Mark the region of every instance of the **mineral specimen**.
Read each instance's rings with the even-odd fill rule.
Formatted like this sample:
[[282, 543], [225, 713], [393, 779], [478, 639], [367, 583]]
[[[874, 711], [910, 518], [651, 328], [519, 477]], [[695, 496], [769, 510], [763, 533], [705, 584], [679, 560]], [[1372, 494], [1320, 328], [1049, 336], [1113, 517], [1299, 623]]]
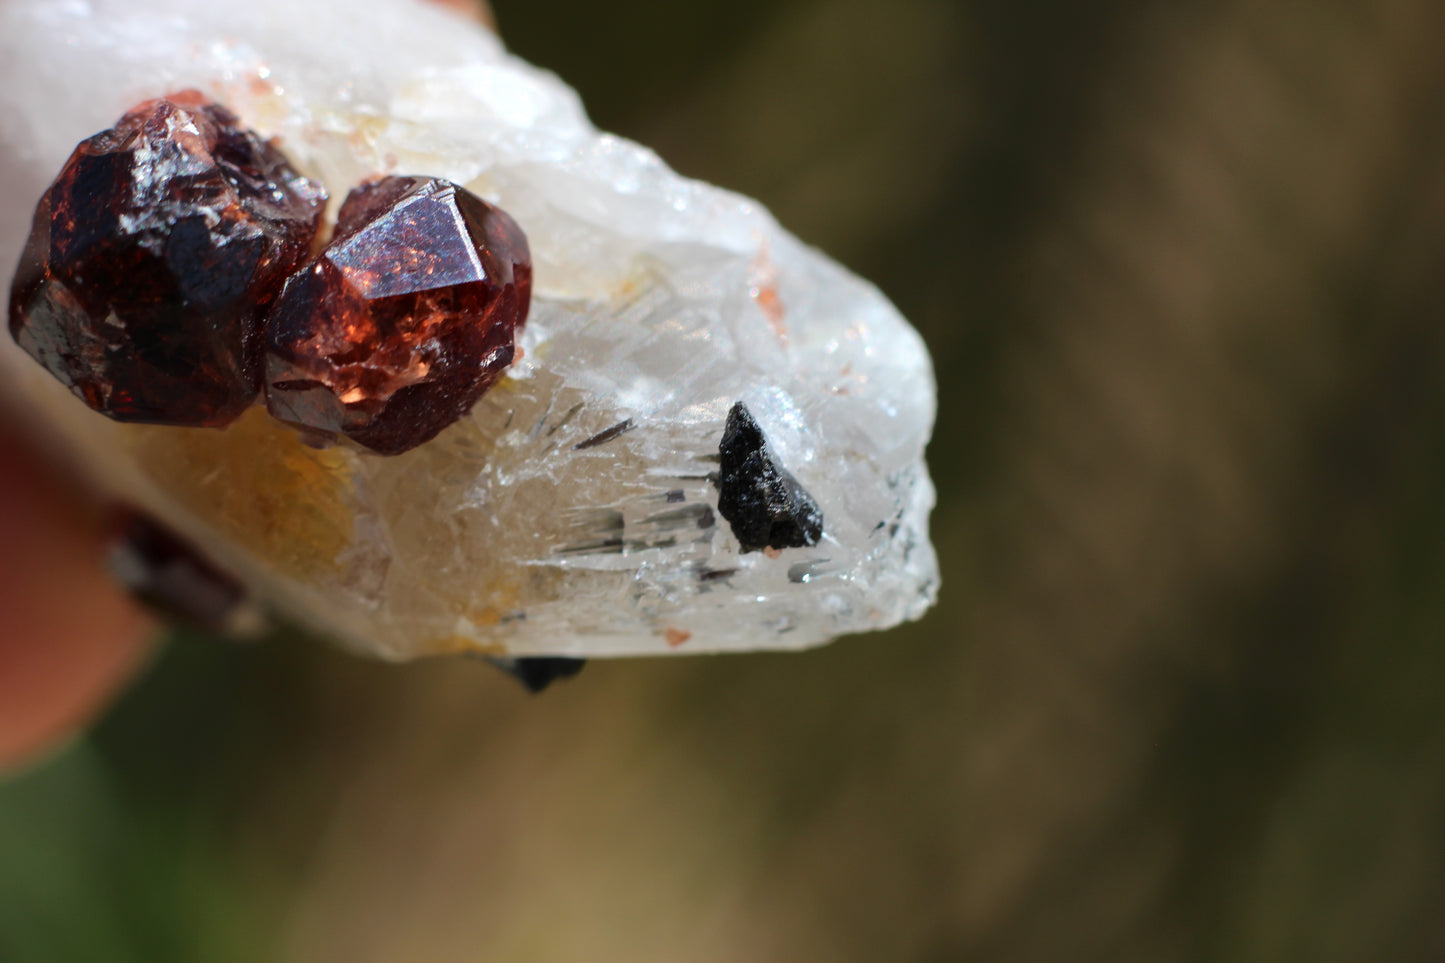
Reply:
[[[922, 458], [935, 412], [933, 372], [922, 341], [878, 291], [786, 233], [757, 203], [674, 174], [647, 150], [594, 129], [568, 87], [508, 55], [493, 34], [418, 0], [251, 0], [239, 5], [182, 0], [7, 0], [0, 16], [0, 259], [18, 255], [28, 213], [76, 142], [144, 98], [194, 85], [281, 145], [298, 168], [339, 194], [377, 175], [442, 177], [505, 209], [526, 231], [534, 273], [531, 309], [512, 365], [467, 414], [428, 442], [389, 458], [347, 443], [315, 449], [257, 407], [219, 432], [115, 423], [90, 412], [12, 344], [0, 345], [0, 386], [13, 390], [74, 454], [102, 497], [137, 506], [198, 547], [274, 610], [361, 651], [396, 659], [457, 651], [512, 658], [654, 654], [802, 647], [920, 616], [936, 596], [937, 568], [926, 530], [934, 493]], [[777, 518], [791, 519], [797, 535], [774, 534], [771, 502], [766, 539], [724, 519], [726, 436], [761, 470], [741, 473], [742, 490], [767, 493], [789, 472]], [[759, 432], [728, 430], [729, 414], [740, 401]]]
[[288, 283], [272, 311], [267, 328], [266, 399], [271, 414], [317, 435], [343, 434], [381, 454], [398, 454], [430, 440], [467, 412], [513, 360], [516, 332], [524, 322], [530, 301], [531, 267], [526, 239], [511, 217], [462, 188], [439, 179], [388, 177], [352, 190], [340, 212], [335, 237], [315, 263]]
[[141, 104], [111, 128], [80, 143], [39, 203], [12, 288], [9, 327], [18, 344], [91, 407], [121, 421], [200, 426], [225, 426], [254, 401], [260, 386], [259, 322], [287, 275], [308, 256], [325, 200], [325, 191], [293, 170], [275, 149], [242, 127], [235, 116], [193, 90]]

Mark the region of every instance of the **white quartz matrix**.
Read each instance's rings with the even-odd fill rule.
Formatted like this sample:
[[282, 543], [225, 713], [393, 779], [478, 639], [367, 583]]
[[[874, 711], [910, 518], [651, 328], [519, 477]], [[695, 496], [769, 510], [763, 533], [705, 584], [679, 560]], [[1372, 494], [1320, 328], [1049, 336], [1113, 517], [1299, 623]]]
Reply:
[[[258, 406], [226, 430], [121, 425], [91, 411], [3, 336], [0, 375], [68, 451], [102, 498], [141, 507], [196, 543], [278, 614], [358, 650], [394, 660], [435, 653], [600, 656], [802, 647], [919, 617], [934, 600], [939, 579], [926, 525], [935, 497], [923, 458], [936, 410], [931, 360], [917, 334], [877, 290], [791, 236], [756, 202], [674, 174], [647, 149], [592, 128], [575, 93], [554, 77], [512, 57], [491, 32], [420, 0], [245, 0], [2, 0], [0, 25], [0, 265], [15, 264], [36, 202], [74, 147], [142, 100], [193, 87], [226, 104], [330, 190], [334, 207], [357, 182], [381, 173], [445, 176], [506, 209], [527, 233], [535, 261], [535, 294], [518, 364], [462, 421], [408, 454], [382, 458], [346, 444], [313, 450]], [[766, 433], [777, 461], [800, 481], [824, 512], [824, 535], [815, 547], [744, 553], [717, 509], [718, 448], [728, 410], [742, 400]]]

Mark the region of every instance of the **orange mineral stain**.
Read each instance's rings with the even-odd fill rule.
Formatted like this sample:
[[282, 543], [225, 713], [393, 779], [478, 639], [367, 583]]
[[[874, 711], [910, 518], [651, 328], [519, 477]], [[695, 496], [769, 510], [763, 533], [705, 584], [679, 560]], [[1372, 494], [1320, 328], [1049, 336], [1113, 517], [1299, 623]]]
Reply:
[[354, 543], [355, 512], [351, 497], [353, 456], [339, 448], [320, 450], [305, 445], [294, 431], [268, 417], [264, 409], [253, 408], [223, 431], [203, 431], [145, 426], [128, 426], [133, 447], [150, 480], [231, 539], [290, 576], [313, 582], [341, 571], [343, 553]]
[[787, 328], [785, 322], [785, 309], [779, 294], [777, 284], [777, 271], [766, 248], [760, 250], [752, 265], [752, 281], [749, 293], [761, 310], [773, 332], [781, 342], [786, 343], [788, 338]]

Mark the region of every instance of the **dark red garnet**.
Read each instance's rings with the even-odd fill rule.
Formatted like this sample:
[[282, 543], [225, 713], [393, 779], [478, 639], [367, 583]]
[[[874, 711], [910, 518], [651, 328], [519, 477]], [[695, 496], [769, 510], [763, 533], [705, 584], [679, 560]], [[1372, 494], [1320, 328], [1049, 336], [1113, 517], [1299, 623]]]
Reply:
[[272, 415], [321, 438], [342, 434], [381, 454], [398, 454], [428, 441], [465, 414], [513, 361], [515, 335], [525, 321], [530, 301], [531, 265], [526, 236], [507, 214], [456, 185], [442, 179], [386, 177], [353, 190], [342, 207], [334, 239], [312, 265], [289, 280], [270, 313], [265, 373], [266, 401]]
[[275, 147], [244, 128], [233, 114], [193, 90], [140, 104], [112, 128], [81, 143], [40, 201], [11, 292], [9, 327], [19, 345], [93, 408], [119, 421], [215, 427], [230, 422], [255, 400], [260, 384], [260, 327], [266, 310], [288, 275], [310, 255], [326, 196], [322, 187], [298, 174]]

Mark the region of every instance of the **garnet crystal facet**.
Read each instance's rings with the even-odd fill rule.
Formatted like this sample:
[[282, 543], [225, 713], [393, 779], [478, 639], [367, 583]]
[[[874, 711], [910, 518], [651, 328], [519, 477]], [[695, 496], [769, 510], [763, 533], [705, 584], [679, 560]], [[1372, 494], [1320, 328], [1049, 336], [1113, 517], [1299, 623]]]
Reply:
[[10, 295], [10, 330], [21, 347], [92, 407], [117, 420], [192, 426], [223, 426], [254, 402], [260, 385], [261, 322], [284, 279], [310, 255], [326, 196], [323, 189], [294, 170], [276, 148], [242, 126], [232, 113], [191, 90], [139, 105], [112, 128], [81, 143], [39, 203]]
[[342, 207], [334, 239], [314, 263], [289, 281], [270, 314], [265, 374], [267, 405], [272, 415], [321, 438], [341, 433], [376, 452], [395, 455], [428, 441], [467, 412], [513, 360], [515, 334], [525, 321], [530, 299], [531, 271], [529, 248], [522, 232], [508, 215], [460, 187], [441, 179], [388, 177], [353, 190]]

